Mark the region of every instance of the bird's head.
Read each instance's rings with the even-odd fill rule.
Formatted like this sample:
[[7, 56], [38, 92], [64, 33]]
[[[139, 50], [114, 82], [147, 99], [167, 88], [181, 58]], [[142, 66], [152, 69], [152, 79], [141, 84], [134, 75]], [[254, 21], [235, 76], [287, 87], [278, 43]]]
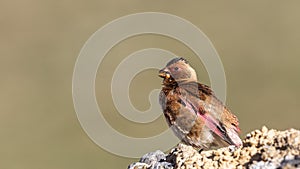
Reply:
[[166, 67], [165, 67], [159, 71], [159, 76], [164, 79], [164, 83], [168, 83], [186, 81], [186, 80], [191, 81], [197, 81], [197, 76], [195, 70], [191, 67], [186, 59], [182, 58], [175, 58], [173, 59], [167, 63]]

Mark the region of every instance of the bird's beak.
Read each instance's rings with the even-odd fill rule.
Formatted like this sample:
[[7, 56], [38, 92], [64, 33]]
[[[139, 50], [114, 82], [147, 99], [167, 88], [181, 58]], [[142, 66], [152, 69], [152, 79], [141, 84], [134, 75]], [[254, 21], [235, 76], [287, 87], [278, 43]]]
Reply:
[[161, 71], [160, 69], [158, 76], [162, 78], [169, 79], [171, 77], [169, 72], [165, 71], [167, 70], [162, 69]]

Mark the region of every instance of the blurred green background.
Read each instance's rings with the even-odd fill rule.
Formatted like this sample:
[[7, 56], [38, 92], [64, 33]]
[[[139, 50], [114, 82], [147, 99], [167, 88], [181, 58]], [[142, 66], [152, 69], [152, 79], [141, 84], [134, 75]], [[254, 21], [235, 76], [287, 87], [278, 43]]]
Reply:
[[[42, 1], [32, 0], [16, 1], [0, 0], [0, 78], [0, 169], [73, 169], [126, 168], [128, 164], [138, 160], [116, 156], [103, 150], [91, 141], [82, 129], [76, 117], [72, 100], [72, 75], [75, 62], [80, 50], [86, 41], [94, 32], [107, 23], [122, 16], [139, 12], [165, 12], [187, 19], [201, 29], [211, 40], [218, 52], [224, 65], [227, 81], [227, 104], [230, 108], [239, 118], [242, 131], [242, 137], [251, 130], [260, 128], [264, 125], [281, 130], [289, 128], [300, 128], [299, 100], [300, 90], [300, 13], [299, 9], [300, 1], [295, 0], [285, 1], [274, 0], [260, 1], [181, 1], [177, 0], [151, 1], [136, 0], [124, 1], [109, 0], [91, 1], [71, 1], [67, 0], [55, 1], [46, 0]], [[127, 135], [138, 137], [148, 137], [159, 133], [167, 128], [163, 116], [150, 124], [141, 124], [133, 123], [120, 116], [114, 107], [110, 93], [110, 85], [112, 73], [119, 62], [131, 53], [144, 48], [160, 48], [171, 51], [177, 55], [186, 56], [197, 70], [198, 75], [202, 82], [209, 84], [207, 74], [199, 59], [183, 44], [171, 38], [155, 35], [144, 35], [130, 38], [115, 46], [108, 54], [99, 68], [96, 81], [96, 87], [98, 103], [107, 120], [117, 130]], [[157, 70], [147, 70], [139, 74], [132, 82], [130, 89], [130, 96], [134, 105], [141, 110], [149, 109], [148, 96], [149, 92], [156, 88], [160, 88], [161, 80], [157, 76]]]

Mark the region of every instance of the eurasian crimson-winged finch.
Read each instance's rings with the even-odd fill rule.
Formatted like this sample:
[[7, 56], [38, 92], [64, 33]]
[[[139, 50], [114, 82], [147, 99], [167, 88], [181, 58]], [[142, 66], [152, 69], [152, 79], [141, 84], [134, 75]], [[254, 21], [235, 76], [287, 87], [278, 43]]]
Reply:
[[177, 137], [186, 144], [195, 147], [195, 148], [206, 149], [231, 145], [240, 146], [242, 142], [238, 135], [239, 131], [239, 123], [237, 117], [231, 113], [229, 109], [217, 98], [212, 90], [207, 86], [198, 82], [195, 70], [191, 67], [186, 59], [182, 58], [175, 58], [167, 63], [166, 67], [159, 71], [159, 75], [163, 80], [163, 86], [160, 94], [159, 101], [168, 124], [172, 129]]

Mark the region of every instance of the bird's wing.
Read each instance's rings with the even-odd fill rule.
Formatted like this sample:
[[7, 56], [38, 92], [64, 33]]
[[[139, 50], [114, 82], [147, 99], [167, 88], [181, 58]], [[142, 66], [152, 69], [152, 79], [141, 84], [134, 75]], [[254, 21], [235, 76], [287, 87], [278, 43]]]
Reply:
[[221, 138], [226, 142], [231, 145], [235, 145], [235, 143], [228, 134], [227, 130], [226, 129], [222, 123], [211, 116], [207, 113], [203, 114], [200, 114], [199, 117], [202, 118], [206, 125], [213, 133], [217, 135]]
[[[190, 97], [186, 98], [180, 98], [185, 101], [185, 104], [187, 108], [194, 112], [204, 121], [206, 126], [215, 134], [217, 135], [229, 144], [231, 145], [235, 145], [235, 143], [228, 134], [226, 127], [221, 121], [225, 121], [229, 120], [231, 119], [225, 119], [223, 120], [223, 113], [226, 113], [226, 117], [229, 117], [234, 116], [234, 118], [237, 122], [238, 126], [238, 122], [236, 117], [232, 114], [229, 111], [223, 104], [220, 100], [218, 100], [209, 86], [196, 82], [187, 82], [179, 84], [179, 88], [180, 87], [189, 93]], [[211, 110], [207, 107], [213, 107], [214, 109], [215, 110]]]

